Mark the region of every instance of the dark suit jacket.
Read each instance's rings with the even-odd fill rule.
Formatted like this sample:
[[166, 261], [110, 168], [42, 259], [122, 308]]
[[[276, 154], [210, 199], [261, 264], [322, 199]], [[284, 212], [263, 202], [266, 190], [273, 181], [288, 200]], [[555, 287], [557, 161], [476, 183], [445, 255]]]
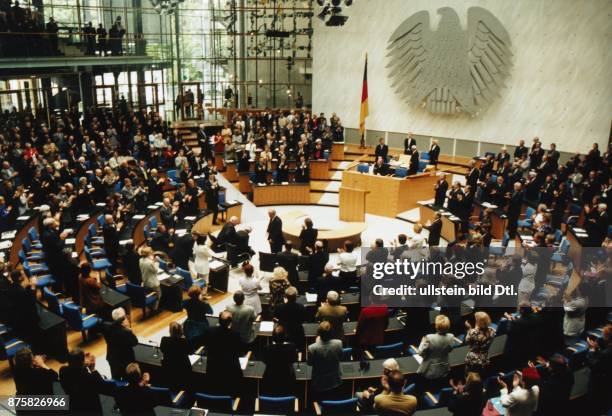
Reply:
[[190, 234], [186, 234], [177, 238], [174, 247], [171, 251], [170, 256], [176, 266], [180, 267], [185, 270], [188, 270], [188, 262], [192, 254], [194, 242], [193, 238]]
[[85, 368], [73, 368], [65, 366], [60, 369], [60, 380], [62, 388], [70, 397], [70, 406], [71, 414], [101, 414], [102, 410], [98, 394], [104, 393], [105, 384], [101, 375], [96, 371], [91, 372]]
[[151, 390], [146, 387], [134, 386], [130, 385], [119, 389], [116, 395], [116, 402], [123, 416], [136, 416], [155, 415], [154, 408], [159, 404], [155, 399], [155, 395]]
[[466, 185], [471, 185], [472, 189], [476, 188], [480, 173], [478, 169], [474, 167], [466, 175]]
[[315, 228], [309, 228], [311, 229], [306, 228], [301, 231], [299, 238], [301, 242], [300, 252], [303, 254], [309, 253], [308, 252], [305, 247], [309, 247], [314, 250], [314, 246], [317, 239], [318, 234], [318, 230]]
[[217, 237], [217, 244], [223, 244], [228, 243], [235, 244], [237, 243], [236, 230], [234, 224], [227, 222], [222, 228]]
[[439, 245], [442, 226], [442, 221], [443, 220], [439, 219], [432, 222], [428, 229], [429, 230], [428, 243], [429, 246], [437, 246]]
[[447, 181], [443, 179], [443, 181], [437, 183], [438, 187], [435, 190], [435, 196], [434, 205], [441, 207], [443, 206], [446, 198], [446, 194], [448, 190], [449, 185]]
[[272, 241], [277, 243], [284, 242], [284, 239], [282, 231], [282, 220], [276, 215], [273, 219], [271, 219], [268, 225], [267, 230], [269, 237]]
[[288, 273], [288, 278], [292, 286], [299, 286], [298, 263], [298, 255], [290, 251], [283, 251], [278, 253], [277, 254], [277, 261], [279, 265], [285, 269]]
[[109, 225], [105, 224], [103, 228], [104, 245], [107, 256], [114, 266], [117, 266], [116, 261], [118, 257], [120, 245], [119, 244], [119, 233], [114, 225]]
[[207, 330], [203, 336], [203, 342], [207, 349], [207, 378], [218, 382], [219, 392], [229, 393], [235, 392], [236, 386], [242, 377], [242, 372], [239, 361], [241, 343], [239, 334], [220, 326], [215, 326]]
[[430, 163], [436, 165], [439, 157], [440, 152], [440, 148], [439, 145], [432, 145], [429, 151]]
[[285, 343], [281, 344], [272, 344], [265, 347], [263, 353], [263, 361], [265, 365], [265, 369], [262, 380], [263, 388], [266, 394], [274, 394], [278, 395], [287, 394], [293, 394], [295, 387], [295, 372], [293, 367], [293, 363], [297, 362], [297, 354], [296, 345], [292, 343]]
[[411, 147], [414, 145], [416, 145], [416, 141], [413, 137], [412, 139], [405, 138], [404, 141], [404, 154], [409, 154], [410, 152]]
[[417, 173], [419, 164], [419, 155], [418, 151], [416, 151], [411, 155], [410, 160], [410, 166], [408, 170], [408, 175], [413, 175]]
[[29, 368], [16, 368], [14, 371], [14, 380], [17, 395], [53, 395], [53, 383], [58, 380], [57, 374], [54, 370], [35, 367]]
[[302, 325], [308, 318], [307, 311], [304, 305], [296, 302], [284, 303], [277, 306], [274, 311], [274, 317], [277, 318], [279, 323], [285, 328], [287, 339], [297, 345], [303, 345], [304, 341], [304, 330]]
[[311, 285], [315, 283], [317, 278], [323, 275], [324, 270], [325, 266], [329, 261], [329, 253], [325, 251], [316, 251], [309, 256], [308, 280]]
[[383, 159], [386, 163], [386, 159], [388, 154], [388, 147], [385, 143], [384, 145], [378, 144], [375, 149], [375, 158], [376, 160], [379, 156], [383, 157]]
[[138, 344], [137, 338], [131, 330], [117, 323], [113, 323], [109, 324], [106, 324], [104, 335], [107, 345], [107, 353], [106, 357], [113, 372], [113, 376], [115, 376], [115, 370], [119, 374], [124, 374], [128, 364], [135, 361], [135, 356], [133, 348]]

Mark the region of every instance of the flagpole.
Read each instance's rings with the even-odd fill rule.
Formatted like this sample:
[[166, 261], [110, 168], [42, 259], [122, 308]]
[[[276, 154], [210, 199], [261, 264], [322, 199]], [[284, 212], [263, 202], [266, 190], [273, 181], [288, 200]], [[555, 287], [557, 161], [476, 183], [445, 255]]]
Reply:
[[[365, 59], [364, 72], [362, 84], [361, 109], [360, 107], [360, 128], [361, 132], [360, 143], [359, 149], [365, 149], [365, 120], [367, 117], [369, 112], [367, 108], [368, 104], [367, 102], [368, 98], [367, 77], [367, 51], [365, 54]], [[365, 103], [365, 110], [364, 107], [364, 101]]]

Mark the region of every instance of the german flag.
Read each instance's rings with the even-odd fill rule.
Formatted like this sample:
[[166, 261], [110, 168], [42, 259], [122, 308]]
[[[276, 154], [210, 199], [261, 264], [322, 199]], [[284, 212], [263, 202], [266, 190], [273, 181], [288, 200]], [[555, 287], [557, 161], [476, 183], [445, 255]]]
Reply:
[[360, 137], [361, 137], [360, 141], [361, 147], [365, 147], [365, 121], [369, 114], [368, 103], [368, 96], [367, 73], [367, 53], [366, 55], [365, 64], [363, 77], [362, 88], [361, 103], [360, 112], [359, 125]]

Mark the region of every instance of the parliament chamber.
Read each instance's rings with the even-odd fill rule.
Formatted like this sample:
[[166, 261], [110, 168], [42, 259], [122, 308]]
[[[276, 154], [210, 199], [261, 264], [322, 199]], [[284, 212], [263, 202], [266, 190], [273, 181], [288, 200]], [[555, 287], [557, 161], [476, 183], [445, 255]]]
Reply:
[[0, 415], [345, 415], [488, 416], [609, 415], [612, 410], [609, 388], [612, 377], [612, 225], [610, 217], [612, 191], [609, 60], [609, 1], [533, 0], [446, 3], [442, 1], [228, 0], [127, 0], [122, 3], [0, 0]]

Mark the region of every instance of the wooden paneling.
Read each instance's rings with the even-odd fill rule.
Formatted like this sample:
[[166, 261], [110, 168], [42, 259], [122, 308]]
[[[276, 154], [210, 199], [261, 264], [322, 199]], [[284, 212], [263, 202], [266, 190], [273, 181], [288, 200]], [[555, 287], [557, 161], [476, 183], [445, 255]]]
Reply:
[[366, 195], [368, 191], [362, 189], [358, 189], [345, 187], [340, 187], [339, 198], [339, 210], [340, 220], [345, 221], [354, 221], [361, 222], [365, 221], [365, 213]]
[[234, 162], [228, 162], [226, 166], [226, 170], [222, 173], [225, 178], [230, 182], [234, 182], [239, 180], [236, 163]]
[[433, 188], [438, 178], [435, 174], [425, 173], [410, 176], [406, 178], [399, 178], [366, 174], [359, 173], [355, 171], [344, 171], [342, 179], [342, 186], [370, 191], [366, 196], [366, 212], [369, 213], [389, 217], [394, 217], [400, 213], [417, 207], [417, 201], [428, 199], [432, 197], [434, 192]]
[[309, 162], [310, 175], [310, 179], [318, 179], [325, 180], [329, 179], [329, 175], [330, 163], [328, 160], [313, 160]]
[[333, 143], [331, 154], [331, 160], [338, 160], [343, 161], [344, 159], [344, 147], [345, 147], [344, 143]]
[[265, 205], [301, 204], [310, 204], [310, 186], [307, 182], [306, 184], [299, 184], [277, 185], [276, 184], [260, 186], [261, 185], [253, 185], [253, 202], [256, 206]]
[[239, 175], [239, 191], [244, 194], [252, 192], [251, 191], [250, 176], [248, 172], [240, 172]]

